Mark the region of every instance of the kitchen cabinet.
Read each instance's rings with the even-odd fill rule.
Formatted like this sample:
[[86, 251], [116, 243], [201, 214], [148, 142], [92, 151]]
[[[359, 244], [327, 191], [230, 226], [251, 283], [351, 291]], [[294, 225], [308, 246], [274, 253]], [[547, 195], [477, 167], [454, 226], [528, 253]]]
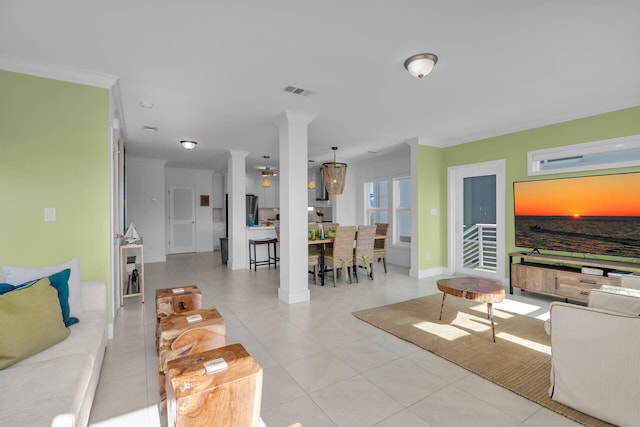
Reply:
[[222, 173], [216, 172], [213, 175], [212, 198], [212, 208], [223, 208], [224, 206], [225, 185], [225, 177]]
[[262, 187], [261, 180], [257, 180], [255, 187], [254, 194], [259, 197], [259, 208], [275, 208], [279, 207], [279, 182], [278, 177], [271, 177], [271, 187], [266, 188]]

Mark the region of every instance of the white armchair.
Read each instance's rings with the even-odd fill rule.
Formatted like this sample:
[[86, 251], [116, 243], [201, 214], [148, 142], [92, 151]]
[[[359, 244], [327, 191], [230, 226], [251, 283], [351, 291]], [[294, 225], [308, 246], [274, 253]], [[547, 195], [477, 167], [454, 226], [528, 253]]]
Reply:
[[550, 326], [552, 346], [552, 359], [550, 397], [554, 400], [607, 422], [622, 426], [637, 426], [640, 416], [640, 291], [616, 287], [605, 287], [591, 291], [588, 307], [558, 302], [551, 303], [550, 311]]

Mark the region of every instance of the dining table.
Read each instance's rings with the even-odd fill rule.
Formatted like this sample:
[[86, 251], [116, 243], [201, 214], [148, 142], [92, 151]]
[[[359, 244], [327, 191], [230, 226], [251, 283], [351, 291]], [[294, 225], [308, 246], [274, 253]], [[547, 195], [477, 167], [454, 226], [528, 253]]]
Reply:
[[[324, 286], [325, 282], [325, 257], [326, 245], [334, 242], [334, 237], [325, 236], [324, 240], [319, 238], [313, 239], [308, 239], [308, 246], [317, 245], [321, 245], [320, 267], [321, 286]], [[376, 240], [389, 238], [387, 235], [380, 234], [376, 234], [374, 238]], [[354, 237], [354, 245], [356, 240]]]

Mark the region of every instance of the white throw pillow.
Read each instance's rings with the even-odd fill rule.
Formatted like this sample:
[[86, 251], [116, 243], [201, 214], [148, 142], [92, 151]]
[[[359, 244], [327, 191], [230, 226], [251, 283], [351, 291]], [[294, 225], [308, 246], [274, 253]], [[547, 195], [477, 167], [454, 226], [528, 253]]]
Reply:
[[83, 306], [80, 277], [80, 266], [78, 257], [67, 262], [56, 266], [38, 268], [14, 266], [3, 266], [6, 283], [17, 285], [33, 280], [48, 276], [66, 269], [71, 269], [69, 281], [69, 298], [70, 316], [77, 317], [83, 310]]

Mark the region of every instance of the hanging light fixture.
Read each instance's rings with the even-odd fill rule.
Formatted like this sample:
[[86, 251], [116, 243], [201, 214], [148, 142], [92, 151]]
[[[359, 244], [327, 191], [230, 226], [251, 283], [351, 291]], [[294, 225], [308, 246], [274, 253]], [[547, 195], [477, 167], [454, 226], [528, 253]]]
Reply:
[[[316, 181], [312, 179], [309, 179], [308, 182], [308, 189], [315, 189], [316, 187]], [[313, 160], [308, 160], [310, 167], [315, 161]]]
[[332, 147], [334, 154], [334, 161], [323, 163], [323, 172], [325, 187], [327, 191], [330, 195], [337, 195], [342, 194], [344, 188], [347, 168], [347, 164], [342, 162], [336, 162], [336, 151], [339, 147]]
[[190, 140], [181, 140], [180, 143], [186, 150], [192, 150], [196, 147], [197, 143], [196, 141]]
[[271, 177], [275, 175], [273, 170], [269, 168], [268, 163], [268, 159], [271, 157], [267, 155], [262, 156], [265, 160], [265, 169], [261, 171], [262, 181], [262, 187], [265, 188], [270, 188], [271, 186]]
[[433, 69], [439, 58], [435, 54], [427, 53], [420, 53], [422, 54], [417, 54], [410, 57], [404, 62], [404, 66], [410, 74], [421, 79], [425, 76], [429, 74]]

